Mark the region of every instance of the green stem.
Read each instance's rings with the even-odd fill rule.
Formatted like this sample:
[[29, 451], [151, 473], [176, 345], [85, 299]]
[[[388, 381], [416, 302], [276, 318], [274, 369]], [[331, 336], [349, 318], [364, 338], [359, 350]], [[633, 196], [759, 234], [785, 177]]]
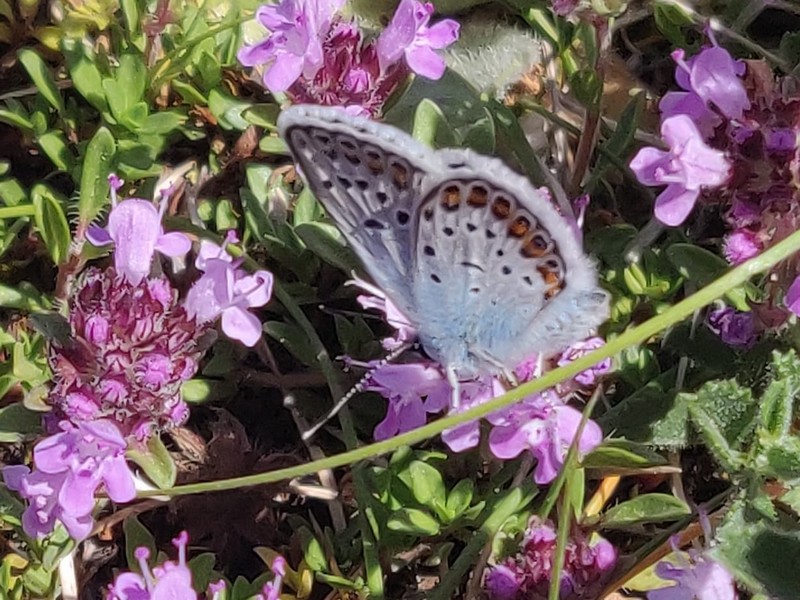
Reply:
[[7, 219], [25, 217], [33, 216], [35, 214], [35, 210], [33, 204], [23, 204], [25, 205], [7, 206], [0, 207], [0, 219]]
[[746, 282], [755, 275], [768, 270], [800, 250], [800, 230], [756, 257], [733, 269], [707, 286], [662, 313], [610, 340], [601, 348], [566, 365], [545, 373], [542, 377], [513, 389], [501, 396], [462, 413], [451, 415], [389, 439], [302, 465], [243, 477], [177, 486], [172, 488], [139, 492], [139, 497], [160, 496], [177, 496], [205, 492], [221, 491], [281, 481], [351, 464], [391, 452], [404, 445], [413, 445], [438, 435], [443, 431], [475, 420], [509, 406], [533, 394], [540, 392], [572, 377], [605, 359], [614, 356], [629, 347], [642, 344], [658, 333], [678, 323], [699, 309]]
[[[548, 596], [548, 600], [560, 600], [561, 575], [564, 567], [566, 547], [569, 539], [570, 529], [570, 523], [572, 512], [569, 499], [570, 493], [571, 478], [567, 478], [565, 483], [558, 523], [557, 534], [557, 542], [551, 570], [551, 576]], [[566, 472], [574, 466], [566, 462], [560, 472]], [[580, 439], [577, 434], [575, 440]]]

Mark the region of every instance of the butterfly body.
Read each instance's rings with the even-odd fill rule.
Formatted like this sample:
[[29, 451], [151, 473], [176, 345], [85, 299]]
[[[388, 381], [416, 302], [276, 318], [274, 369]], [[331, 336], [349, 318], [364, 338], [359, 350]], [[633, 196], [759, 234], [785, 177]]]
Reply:
[[534, 353], [551, 353], [581, 339], [608, 316], [607, 295], [598, 285], [595, 270], [572, 229], [545, 195], [499, 160], [461, 149], [431, 150], [394, 127], [351, 116], [336, 108], [297, 105], [282, 111], [278, 126], [312, 190], [361, 259], [367, 272], [415, 327], [425, 352], [445, 367], [452, 379], [464, 381], [488, 374], [507, 373]]

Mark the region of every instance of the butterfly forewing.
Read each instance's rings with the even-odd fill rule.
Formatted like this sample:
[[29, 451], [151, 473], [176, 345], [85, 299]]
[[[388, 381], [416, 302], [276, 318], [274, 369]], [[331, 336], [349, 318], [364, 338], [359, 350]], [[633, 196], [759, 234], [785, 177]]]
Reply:
[[606, 295], [597, 287], [595, 275], [571, 228], [543, 193], [533, 188], [528, 181], [498, 161], [464, 151], [449, 151], [440, 154], [448, 168], [444, 177], [429, 190], [419, 208], [415, 249], [414, 301], [420, 313], [426, 315], [426, 326], [419, 329], [423, 344], [439, 361], [454, 368], [461, 378], [510, 369], [535, 352], [552, 352], [586, 335], [606, 317]]
[[437, 168], [437, 157], [433, 152], [397, 130], [364, 120], [355, 121], [361, 126], [354, 126], [343, 111], [312, 107], [297, 106], [284, 110], [279, 121], [281, 132], [313, 192], [362, 260], [367, 271], [402, 311], [410, 317], [415, 317], [409, 283], [413, 264], [411, 252], [413, 219], [428, 170]]

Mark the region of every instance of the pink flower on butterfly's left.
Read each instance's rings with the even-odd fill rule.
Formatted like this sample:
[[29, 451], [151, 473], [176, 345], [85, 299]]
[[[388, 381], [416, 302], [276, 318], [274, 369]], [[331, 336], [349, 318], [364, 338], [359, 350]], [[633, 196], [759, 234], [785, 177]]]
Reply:
[[133, 197], [118, 202], [116, 193], [122, 183], [116, 175], [111, 175], [108, 180], [111, 185], [112, 208], [105, 228], [93, 226], [87, 232], [87, 237], [92, 244], [98, 246], [114, 244], [114, 261], [116, 271], [132, 284], [137, 286], [150, 272], [153, 258], [156, 252], [172, 257], [184, 256], [191, 248], [191, 242], [185, 234], [178, 232], [165, 233], [161, 224], [167, 203], [163, 198], [159, 210], [148, 200]]
[[[269, 271], [260, 270], [251, 275], [239, 268], [241, 261], [234, 261], [233, 257], [223, 248], [203, 239], [195, 264], [204, 273], [188, 292], [184, 305], [189, 315], [201, 323], [208, 323], [221, 316], [222, 330], [230, 337], [252, 347], [258, 342], [262, 333], [261, 321], [246, 309], [264, 306], [271, 297], [273, 277]], [[229, 233], [228, 242], [234, 240]]]

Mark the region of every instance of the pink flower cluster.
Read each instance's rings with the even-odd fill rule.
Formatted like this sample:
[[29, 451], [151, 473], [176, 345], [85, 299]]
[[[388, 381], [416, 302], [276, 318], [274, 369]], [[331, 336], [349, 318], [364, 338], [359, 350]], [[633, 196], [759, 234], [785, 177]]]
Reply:
[[54, 383], [48, 400], [55, 410], [46, 419], [55, 432], [34, 447], [34, 470], [24, 466], [9, 466], [2, 471], [7, 485], [29, 501], [22, 524], [29, 536], [47, 536], [60, 520], [75, 539], [82, 539], [91, 533], [95, 493], [101, 485], [112, 500], [125, 503], [135, 496], [133, 477], [124, 457], [129, 444], [140, 445], [159, 432], [182, 424], [188, 417], [188, 408], [180, 394], [181, 385], [195, 374], [204, 351], [202, 336], [220, 316], [224, 333], [252, 347], [261, 336], [261, 322], [246, 309], [266, 305], [271, 295], [272, 275], [264, 270], [247, 276], [224, 249], [204, 241], [195, 264], [203, 272], [183, 301], [166, 276], [151, 274], [156, 251], [171, 257], [186, 255], [192, 243], [183, 233], [164, 233], [161, 223], [163, 212], [144, 199], [133, 198], [117, 202], [116, 193], [122, 182], [111, 176], [112, 207], [106, 228], [92, 227], [88, 237], [98, 245], [114, 244], [114, 266], [103, 270], [92, 267], [80, 275], [66, 303], [69, 337], [51, 342], [48, 354]]
[[[184, 531], [171, 541], [178, 551], [178, 562], [168, 560], [157, 566], [151, 568], [148, 562], [150, 558], [150, 551], [146, 546], [139, 547], [133, 552], [139, 564], [140, 574], [132, 572], [121, 572], [110, 586], [106, 600], [197, 600], [198, 594], [192, 583], [192, 574], [186, 560], [187, 548], [189, 539], [188, 534]], [[283, 577], [285, 576], [286, 560], [279, 556], [274, 559], [271, 568], [276, 577], [264, 586], [263, 593], [255, 595], [251, 600], [279, 600]], [[208, 600], [221, 600], [229, 596], [226, 592], [227, 584], [223, 579], [210, 584], [204, 598]]]
[[29, 503], [23, 515], [23, 528], [30, 536], [42, 536], [52, 532], [57, 519], [62, 522], [72, 537], [79, 540], [89, 536], [93, 523], [94, 495], [99, 486], [103, 485], [109, 497], [116, 502], [128, 502], [135, 497], [134, 481], [125, 459], [126, 442], [115, 425], [110, 421], [99, 420], [92, 422], [73, 424], [67, 421], [60, 422], [61, 432], [51, 436], [38, 443], [34, 449], [35, 472], [22, 465], [7, 466], [2, 473], [9, 489], [19, 492]]
[[[486, 417], [492, 427], [488, 440], [490, 450], [499, 459], [512, 459], [524, 452], [530, 452], [537, 460], [533, 478], [540, 484], [549, 483], [555, 478], [577, 433], [582, 413], [566, 403], [577, 392], [585, 392], [597, 383], [597, 378], [611, 369], [611, 361], [607, 359], [557, 388], [529, 397], [513, 406]], [[444, 411], [461, 412], [492, 399], [504, 393], [505, 389], [499, 378], [485, 377], [477, 380], [460, 382], [460, 401], [457, 407], [451, 406], [452, 388], [443, 369], [438, 363], [422, 359], [417, 362], [373, 364], [365, 380], [364, 391], [376, 391], [388, 400], [387, 415], [376, 427], [374, 434], [375, 440], [382, 440], [424, 425], [428, 415]], [[384, 347], [393, 348], [415, 337], [415, 332], [391, 301], [375, 288], [358, 282], [374, 295], [358, 297], [363, 306], [383, 311], [389, 323], [397, 329], [395, 336], [384, 340]], [[480, 422], [471, 422], [442, 433], [442, 439], [452, 451], [461, 452], [476, 447], [480, 441]], [[597, 337], [568, 347], [555, 361], [560, 367], [601, 346], [604, 342]], [[588, 420], [577, 445], [581, 453], [588, 453], [603, 441], [600, 426]], [[535, 357], [516, 368], [515, 375], [520, 382], [528, 381], [540, 375], [548, 362]]]
[[[551, 523], [534, 516], [530, 520], [519, 552], [490, 568], [484, 581], [484, 588], [490, 600], [530, 600], [547, 598], [556, 546], [556, 532]], [[600, 537], [591, 544], [582, 530], [575, 530], [571, 536], [566, 547], [564, 566], [561, 577], [561, 599], [595, 599], [605, 576], [609, 574], [616, 564], [617, 552], [611, 543]]]
[[459, 24], [448, 19], [429, 25], [434, 9], [433, 4], [416, 0], [401, 0], [392, 20], [375, 40], [366, 40], [364, 34], [356, 24], [345, 20], [337, 14], [345, 0], [282, 0], [278, 3], [260, 6], [256, 14], [258, 21], [271, 32], [263, 41], [241, 48], [238, 57], [243, 66], [264, 66], [263, 83], [272, 92], [286, 92], [294, 102], [344, 107], [353, 114], [377, 116], [387, 98], [408, 76], [410, 71], [430, 79], [439, 79], [446, 69], [443, 59], [435, 52], [452, 44], [458, 38]]
[[[660, 102], [662, 117], [662, 136], [670, 150], [643, 147], [630, 164], [640, 181], [648, 185], [666, 185], [656, 201], [655, 216], [666, 225], [681, 225], [699, 202], [718, 211], [726, 227], [722, 251], [731, 264], [740, 264], [800, 228], [800, 98], [791, 78], [776, 78], [767, 63], [756, 61], [737, 61], [711, 38], [713, 43], [688, 60], [681, 49], [672, 53], [676, 64], [676, 81], [682, 90], [667, 93]], [[765, 303], [754, 306], [753, 315], [732, 317], [730, 311], [722, 316], [725, 322], [734, 325], [733, 345], [747, 346], [742, 340], [746, 330], [753, 332], [782, 325], [791, 313], [800, 314], [800, 261], [794, 259], [774, 273], [767, 284]]]

